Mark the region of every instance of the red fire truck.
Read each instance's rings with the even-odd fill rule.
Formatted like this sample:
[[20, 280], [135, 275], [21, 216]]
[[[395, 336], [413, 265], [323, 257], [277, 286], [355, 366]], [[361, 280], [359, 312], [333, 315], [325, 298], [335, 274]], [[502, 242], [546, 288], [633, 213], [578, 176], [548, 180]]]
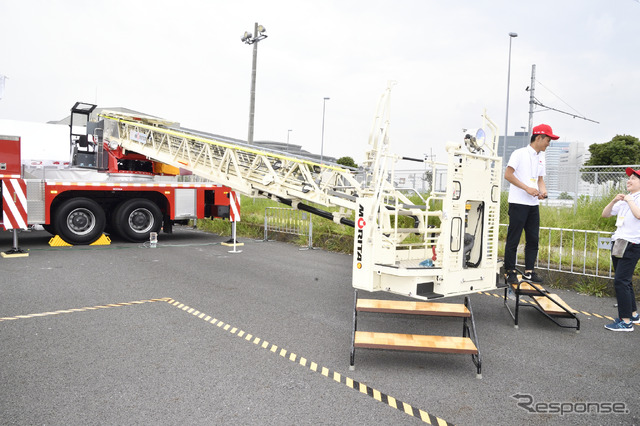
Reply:
[[0, 225], [6, 230], [26, 229], [36, 224], [72, 245], [91, 244], [101, 237], [103, 232], [114, 233], [126, 240], [135, 242], [148, 241], [151, 233], [161, 230], [171, 234], [173, 224], [201, 218], [214, 218], [239, 219], [239, 205], [237, 196], [230, 188], [212, 183], [196, 183], [178, 182], [180, 170], [119, 147], [111, 147], [103, 140], [101, 122], [91, 121], [91, 114], [97, 105], [78, 102], [71, 108], [70, 127], [71, 159], [69, 167], [31, 167], [21, 164], [20, 136], [0, 136], [0, 170], [2, 215]]

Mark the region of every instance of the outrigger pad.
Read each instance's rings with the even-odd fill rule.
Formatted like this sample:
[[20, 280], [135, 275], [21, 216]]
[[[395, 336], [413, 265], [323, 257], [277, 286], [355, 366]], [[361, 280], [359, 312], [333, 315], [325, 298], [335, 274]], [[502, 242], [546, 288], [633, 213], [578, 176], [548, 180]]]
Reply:
[[244, 244], [245, 243], [238, 242], [236, 239], [235, 244], [233, 238], [232, 238], [225, 242], [222, 242], [221, 245], [226, 246], [243, 246]]
[[1, 252], [0, 255], [1, 257], [6, 258], [29, 257], [29, 253], [25, 251], [18, 248], [19, 249], [13, 249], [5, 252]]

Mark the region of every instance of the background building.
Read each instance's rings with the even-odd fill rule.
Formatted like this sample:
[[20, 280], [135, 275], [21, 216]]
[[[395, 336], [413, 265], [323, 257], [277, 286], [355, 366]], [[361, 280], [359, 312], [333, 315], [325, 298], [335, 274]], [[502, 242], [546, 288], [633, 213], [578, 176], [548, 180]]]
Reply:
[[[522, 131], [520, 132], [516, 132], [511, 136], [507, 136], [506, 141], [506, 151], [503, 160], [503, 170], [506, 166], [506, 164], [512, 153], [517, 149], [524, 147], [528, 145], [530, 141], [530, 139], [527, 132]], [[499, 135], [497, 152], [499, 156], [502, 156], [504, 143], [505, 143], [505, 137]]]
[[568, 142], [552, 141], [550, 146], [546, 149], [547, 173], [545, 180], [547, 186], [547, 190], [551, 199], [557, 198], [563, 193], [574, 198], [579, 195], [588, 193], [587, 183], [581, 179], [579, 171], [590, 156], [587, 146], [582, 142]]
[[[556, 141], [551, 142], [545, 153], [546, 159], [546, 174], [545, 181], [550, 199], [557, 199], [563, 192], [572, 197], [589, 192], [586, 182], [579, 178], [579, 170], [589, 158], [590, 154], [586, 145], [582, 142]], [[517, 149], [527, 146], [531, 140], [527, 132], [522, 131], [506, 137], [506, 151], [503, 160], [503, 174], [511, 154]], [[502, 155], [505, 137], [500, 135], [498, 143], [498, 154]], [[503, 179], [503, 190], [508, 191], [509, 183]]]

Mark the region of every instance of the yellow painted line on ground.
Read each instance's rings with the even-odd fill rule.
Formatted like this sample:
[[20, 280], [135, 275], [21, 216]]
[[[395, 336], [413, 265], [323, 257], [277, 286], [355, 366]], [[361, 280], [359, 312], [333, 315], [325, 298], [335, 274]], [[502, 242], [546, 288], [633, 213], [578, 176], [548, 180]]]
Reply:
[[13, 317], [0, 317], [0, 322], [5, 321], [31, 318], [70, 313], [82, 312], [99, 309], [104, 309], [148, 303], [153, 302], [167, 302], [171, 300], [170, 298], [159, 298], [155, 299], [149, 299], [129, 302], [101, 305], [79, 308], [73, 308], [55, 311], [12, 316]]
[[[260, 347], [283, 358], [307, 368], [312, 371], [318, 373], [324, 377], [340, 383], [350, 388], [368, 396], [393, 408], [404, 413], [417, 418], [428, 424], [445, 426], [451, 424], [446, 421], [381, 392], [366, 385], [325, 367], [320, 366], [314, 361], [309, 362], [306, 358], [302, 357], [261, 339], [248, 333], [244, 339], [257, 345], [262, 341]], [[172, 299], [167, 300], [167, 302], [171, 305], [185, 310], [190, 308]], [[235, 333], [236, 328], [228, 329], [231, 327], [228, 323], [224, 330], [235, 336], [242, 337], [240, 333]], [[210, 323], [214, 324], [213, 319]], [[224, 323], [220, 322], [219, 326]], [[201, 318], [201, 316], [195, 316]]]

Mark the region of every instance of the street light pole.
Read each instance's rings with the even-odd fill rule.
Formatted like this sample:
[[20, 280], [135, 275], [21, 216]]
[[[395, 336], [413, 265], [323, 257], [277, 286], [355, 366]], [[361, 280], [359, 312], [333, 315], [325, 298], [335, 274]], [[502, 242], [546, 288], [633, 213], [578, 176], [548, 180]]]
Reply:
[[291, 131], [292, 133], [292, 129], [289, 129], [287, 133], [287, 141], [286, 150], [288, 153], [289, 143], [289, 136]]
[[323, 164], [323, 152], [324, 138], [325, 118], [325, 113], [326, 101], [331, 99], [328, 97], [324, 97], [323, 104], [323, 112], [322, 127], [321, 146], [321, 164]]
[[268, 37], [263, 33], [267, 30], [256, 22], [254, 28], [255, 38], [253, 33], [245, 32], [244, 35], [240, 40], [246, 44], [253, 45], [253, 51], [252, 74], [251, 81], [250, 104], [249, 122], [248, 131], [248, 137], [247, 141], [249, 144], [253, 143], [254, 124], [255, 106], [256, 66], [257, 68], [257, 50], [258, 42]]
[[511, 51], [512, 39], [518, 36], [517, 33], [511, 32], [509, 34], [509, 46], [508, 69], [507, 94], [506, 106], [505, 129], [503, 145], [503, 153], [502, 151], [503, 164], [507, 161], [506, 156], [506, 149], [508, 134], [508, 126], [509, 104], [509, 98], [510, 78], [511, 56]]

